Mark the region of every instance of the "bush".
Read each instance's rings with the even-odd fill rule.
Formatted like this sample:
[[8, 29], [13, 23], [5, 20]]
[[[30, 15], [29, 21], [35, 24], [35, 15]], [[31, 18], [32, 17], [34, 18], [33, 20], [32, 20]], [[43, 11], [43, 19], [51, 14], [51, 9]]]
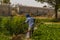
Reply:
[[27, 24], [23, 24], [23, 23], [25, 20], [25, 18], [23, 17], [16, 17], [16, 16], [12, 18], [10, 17], [2, 17], [1, 21], [2, 20], [0, 23], [0, 32], [2, 32], [6, 35], [11, 35], [16, 34], [27, 33], [25, 32], [27, 29], [28, 25]]
[[[20, 18], [20, 17], [13, 17], [13, 19], [12, 20], [10, 20], [11, 21], [9, 25], [10, 25], [11, 29], [10, 29], [11, 33], [13, 33], [13, 34], [20, 34], [20, 33], [24, 33], [26, 31], [27, 27], [28, 27], [27, 24], [23, 24], [23, 22], [25, 21], [25, 18]], [[12, 30], [11, 30], [12, 29]]]

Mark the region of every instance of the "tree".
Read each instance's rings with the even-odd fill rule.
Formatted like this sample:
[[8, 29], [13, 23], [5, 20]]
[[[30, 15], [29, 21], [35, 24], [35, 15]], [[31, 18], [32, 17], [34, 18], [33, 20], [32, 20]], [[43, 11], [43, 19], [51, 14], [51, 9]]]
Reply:
[[3, 3], [10, 3], [10, 0], [3, 0]]
[[46, 2], [54, 7], [55, 7], [55, 17], [57, 20], [57, 16], [58, 14], [57, 13], [60, 6], [60, 0], [37, 0], [35, 1], [42, 2]]

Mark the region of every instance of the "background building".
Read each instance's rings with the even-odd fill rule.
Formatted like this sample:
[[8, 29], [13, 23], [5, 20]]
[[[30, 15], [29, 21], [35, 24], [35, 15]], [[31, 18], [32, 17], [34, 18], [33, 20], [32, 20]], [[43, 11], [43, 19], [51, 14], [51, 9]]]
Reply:
[[44, 8], [37, 7], [25, 6], [19, 5], [21, 6], [19, 6], [16, 8], [19, 15], [29, 13], [34, 16], [48, 16], [52, 17], [54, 14], [54, 9], [50, 8], [42, 7]]

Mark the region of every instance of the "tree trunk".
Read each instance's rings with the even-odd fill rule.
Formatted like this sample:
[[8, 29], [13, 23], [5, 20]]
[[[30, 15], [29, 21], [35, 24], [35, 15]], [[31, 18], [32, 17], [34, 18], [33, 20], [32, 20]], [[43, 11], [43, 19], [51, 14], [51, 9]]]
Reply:
[[55, 7], [55, 19], [57, 19], [57, 14], [58, 16], [57, 11], [58, 9], [56, 4]]
[[58, 17], [58, 5], [59, 7], [58, 3], [59, 5], [58, 0], [55, 0], [56, 5], [55, 6], [55, 19], [59, 18]]

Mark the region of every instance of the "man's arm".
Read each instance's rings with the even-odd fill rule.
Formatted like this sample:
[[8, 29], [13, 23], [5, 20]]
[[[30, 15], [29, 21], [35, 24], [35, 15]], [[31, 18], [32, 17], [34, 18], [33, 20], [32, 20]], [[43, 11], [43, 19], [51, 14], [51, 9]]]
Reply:
[[26, 19], [25, 23], [28, 23], [29, 19]]
[[23, 24], [28, 23], [29, 20], [27, 18], [24, 23], [23, 21]]

